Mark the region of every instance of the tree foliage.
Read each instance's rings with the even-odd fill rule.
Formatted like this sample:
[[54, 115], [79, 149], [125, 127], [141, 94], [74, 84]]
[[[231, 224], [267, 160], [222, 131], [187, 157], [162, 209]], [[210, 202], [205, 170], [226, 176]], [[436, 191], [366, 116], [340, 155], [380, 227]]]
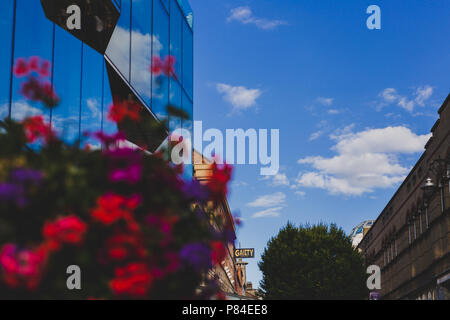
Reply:
[[297, 227], [290, 223], [280, 230], [277, 236], [271, 239], [265, 249], [261, 260], [258, 265], [263, 274], [263, 279], [261, 283], [261, 288], [266, 299], [361, 299], [367, 296], [365, 269], [362, 256], [352, 247], [351, 242], [342, 229], [333, 224], [329, 226], [322, 224], [311, 226], [301, 226]]

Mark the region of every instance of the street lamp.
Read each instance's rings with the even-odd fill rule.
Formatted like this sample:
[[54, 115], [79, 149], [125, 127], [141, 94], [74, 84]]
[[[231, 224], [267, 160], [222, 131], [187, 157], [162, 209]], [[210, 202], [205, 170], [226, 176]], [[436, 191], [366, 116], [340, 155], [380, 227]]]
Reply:
[[424, 193], [424, 198], [427, 205], [428, 203], [428, 202], [432, 196], [435, 190], [436, 190], [436, 186], [433, 181], [432, 178], [428, 177], [425, 183], [421, 188], [422, 189]]

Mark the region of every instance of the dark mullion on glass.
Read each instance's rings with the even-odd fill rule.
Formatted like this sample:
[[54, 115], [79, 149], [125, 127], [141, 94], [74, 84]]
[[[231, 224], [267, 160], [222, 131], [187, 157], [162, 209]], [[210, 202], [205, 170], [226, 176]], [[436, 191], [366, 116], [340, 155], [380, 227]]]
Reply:
[[14, 0], [13, 9], [13, 15], [12, 19], [13, 19], [11, 43], [10, 70], [9, 92], [8, 113], [8, 119], [11, 119], [11, 115], [12, 109], [11, 111], [12, 101], [12, 89], [13, 73], [14, 61], [15, 41], [15, 36], [16, 18], [16, 14], [17, 0]]

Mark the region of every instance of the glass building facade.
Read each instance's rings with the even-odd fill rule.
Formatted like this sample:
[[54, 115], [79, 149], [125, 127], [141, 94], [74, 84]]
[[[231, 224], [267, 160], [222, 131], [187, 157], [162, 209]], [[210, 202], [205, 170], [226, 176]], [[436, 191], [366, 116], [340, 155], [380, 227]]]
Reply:
[[[43, 114], [61, 136], [68, 142], [79, 140], [85, 131], [92, 132], [102, 130], [107, 133], [114, 133], [118, 127], [107, 119], [107, 110], [115, 99], [134, 100], [146, 109], [146, 122], [168, 120], [167, 135], [155, 137], [146, 135], [145, 125], [136, 124], [136, 128], [128, 128], [130, 141], [138, 145], [145, 145], [151, 152], [162, 144], [170, 131], [181, 128], [192, 130], [193, 102], [193, 14], [187, 0], [1, 0], [0, 5], [0, 73], [0, 117], [10, 117], [15, 120], [20, 120], [27, 116]], [[13, 67], [18, 58], [38, 56], [53, 63], [49, 80], [61, 99], [57, 107], [51, 110], [47, 109], [39, 103], [26, 100], [20, 93], [20, 79], [13, 76]], [[155, 58], [162, 60], [169, 56], [175, 57], [175, 74], [170, 77], [150, 73], [150, 67]], [[75, 3], [81, 10], [81, 29], [69, 30], [66, 21], [71, 16], [66, 9]], [[168, 118], [167, 108], [169, 104], [182, 109], [190, 115], [191, 119]], [[97, 143], [86, 138], [83, 143]]]

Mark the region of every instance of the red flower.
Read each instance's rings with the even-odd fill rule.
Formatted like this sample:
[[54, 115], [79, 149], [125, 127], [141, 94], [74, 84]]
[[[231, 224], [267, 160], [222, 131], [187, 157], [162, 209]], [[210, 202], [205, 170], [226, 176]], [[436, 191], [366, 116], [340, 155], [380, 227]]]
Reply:
[[60, 248], [63, 243], [77, 244], [81, 242], [85, 233], [87, 229], [87, 225], [76, 216], [73, 215], [69, 216], [60, 218], [53, 222], [47, 222], [44, 226], [43, 231], [43, 235], [50, 243], [52, 248], [56, 249]]
[[174, 77], [175, 75], [175, 70], [174, 66], [176, 62], [176, 58], [171, 55], [167, 55], [163, 61], [160, 57], [156, 56], [152, 58], [152, 63], [150, 69], [150, 71], [156, 76], [160, 76], [158, 75], [163, 74], [168, 77]]
[[41, 77], [49, 77], [50, 75], [50, 71], [51, 63], [49, 61], [45, 60], [44, 60], [41, 65], [39, 69], [37, 71]]
[[118, 104], [112, 104], [109, 110], [108, 119], [117, 123], [122, 122], [125, 118], [129, 118], [131, 120], [136, 122], [140, 120], [140, 116], [141, 106], [138, 104], [134, 102], [130, 102], [126, 101]]
[[160, 57], [156, 56], [154, 57], [152, 57], [152, 61], [150, 69], [151, 72], [156, 76], [160, 75], [162, 73], [163, 65], [162, 61], [161, 61]]
[[20, 78], [21, 77], [27, 76], [30, 72], [30, 68], [27, 62], [24, 58], [18, 58], [16, 61], [15, 66], [14, 64], [13, 72], [15, 76]]
[[220, 167], [215, 163], [212, 166], [212, 174], [211, 178], [208, 182], [207, 185], [211, 193], [213, 200], [218, 201], [222, 200], [227, 195], [228, 191], [228, 184], [231, 179], [232, 171], [233, 168], [229, 165], [226, 164]]
[[55, 135], [51, 128], [49, 124], [45, 123], [43, 116], [34, 116], [24, 120], [23, 123], [25, 131], [26, 139], [27, 137], [28, 142], [32, 143], [39, 139], [39, 138], [43, 138], [47, 143], [56, 136]]
[[28, 61], [28, 66], [31, 72], [32, 71], [37, 72], [39, 70], [40, 66], [39, 67], [40, 62], [40, 58], [36, 56], [32, 56], [34, 57], [30, 57]]
[[227, 254], [227, 249], [223, 243], [219, 241], [212, 241], [210, 245], [212, 250], [211, 254], [213, 263], [216, 265], [221, 263], [225, 258]]
[[135, 257], [144, 258], [147, 253], [145, 249], [142, 245], [142, 240], [140, 236], [133, 234], [122, 234], [117, 234], [110, 238], [107, 242], [107, 252], [110, 259], [115, 260], [123, 260], [128, 258], [132, 256]]
[[132, 217], [131, 211], [135, 210], [141, 203], [141, 198], [137, 195], [127, 198], [123, 196], [115, 194], [110, 193], [102, 196], [97, 200], [97, 207], [93, 209], [91, 213], [93, 218], [101, 222], [106, 225], [110, 225], [115, 222], [121, 219], [125, 219], [131, 225], [136, 229], [136, 225], [134, 220]]
[[20, 93], [26, 98], [32, 101], [39, 102], [43, 102], [46, 106], [51, 107], [56, 106], [59, 102], [59, 98], [50, 82], [47, 81], [43, 82], [39, 81], [36, 77], [31, 77], [26, 81], [21, 84]]
[[151, 287], [154, 278], [148, 266], [144, 263], [131, 263], [123, 268], [116, 268], [115, 273], [115, 278], [110, 281], [110, 287], [114, 294], [121, 296], [141, 297], [145, 297]]
[[22, 250], [18, 250], [16, 246], [12, 244], [5, 244], [0, 251], [0, 266], [3, 271], [3, 279], [6, 284], [11, 287], [24, 287], [30, 290], [36, 289], [41, 279], [43, 270], [45, 266], [47, 258], [47, 252], [39, 248], [32, 250], [26, 249]]
[[175, 70], [174, 66], [176, 62], [176, 58], [174, 56], [170, 55], [167, 55], [163, 63], [163, 73], [168, 77], [173, 77], [175, 74]]

